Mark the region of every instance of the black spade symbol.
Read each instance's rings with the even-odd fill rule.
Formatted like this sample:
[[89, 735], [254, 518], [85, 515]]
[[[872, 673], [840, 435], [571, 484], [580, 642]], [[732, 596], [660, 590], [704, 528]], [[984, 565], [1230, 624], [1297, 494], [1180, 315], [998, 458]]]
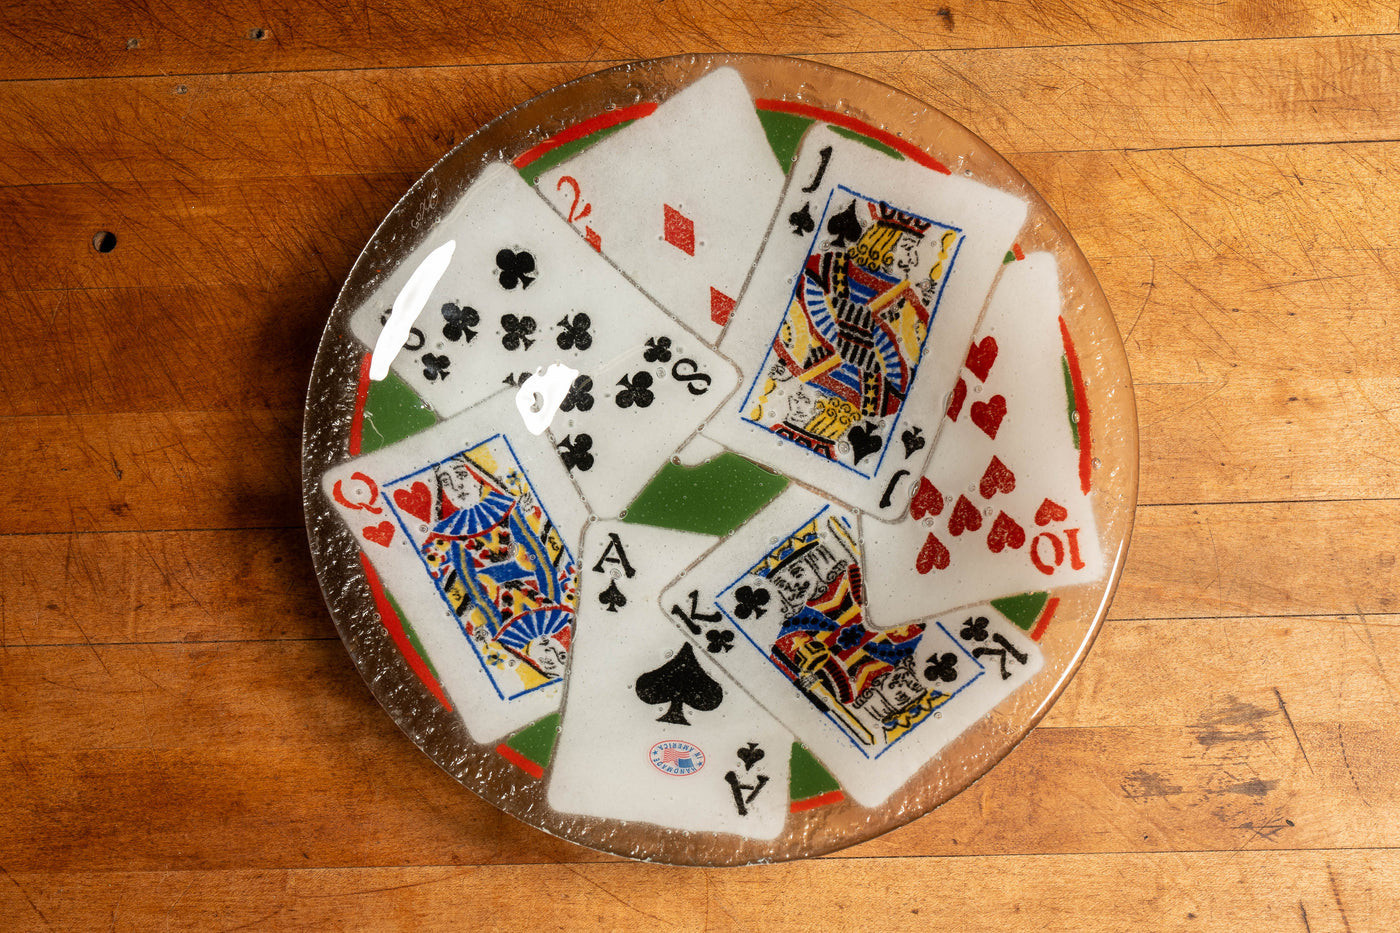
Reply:
[[690, 724], [683, 714], [683, 706], [689, 706], [701, 712], [715, 710], [723, 700], [723, 691], [720, 685], [703, 671], [695, 656], [691, 645], [687, 642], [673, 658], [659, 667], [640, 676], [634, 685], [638, 696], [646, 704], [669, 704], [669, 708], [657, 721], [685, 725]]

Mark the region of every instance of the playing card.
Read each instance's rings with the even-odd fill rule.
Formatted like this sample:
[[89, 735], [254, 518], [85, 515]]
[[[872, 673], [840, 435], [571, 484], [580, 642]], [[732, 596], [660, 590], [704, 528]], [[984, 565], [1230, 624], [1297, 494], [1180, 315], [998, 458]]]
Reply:
[[587, 367], [575, 376], [550, 424], [549, 432], [589, 507], [600, 517], [618, 516], [678, 449], [694, 435], [702, 423], [735, 388], [740, 377], [736, 367], [690, 333], [678, 338], [655, 332], [630, 349], [607, 359], [579, 364]]
[[589, 242], [667, 309], [711, 343], [715, 343], [741, 292], [780, 197], [784, 179], [741, 77], [732, 67], [710, 73], [660, 105], [654, 112], [535, 178], [539, 190]]
[[715, 543], [713, 537], [606, 520], [589, 526], [583, 546], [580, 602], [561, 729], [550, 772], [549, 803], [558, 811], [631, 821], [642, 821], [689, 831], [724, 832], [768, 840], [780, 832], [787, 816], [789, 755], [793, 737], [712, 662], [710, 651], [696, 648], [667, 621], [656, 600], [659, 590]]
[[910, 486], [928, 457], [942, 404], [1001, 261], [1026, 217], [1027, 205], [1016, 197], [962, 177], [952, 177], [882, 153], [819, 125], [809, 132], [755, 272], [720, 346], [744, 371], [744, 382], [723, 410], [709, 421], [704, 434], [736, 451], [825, 492], [838, 501], [885, 520], [896, 520], [908, 507]]
[[[648, 340], [695, 346], [692, 358], [705, 363], [695, 352], [710, 349], [640, 292], [570, 229], [508, 164], [489, 164], [435, 227], [431, 235], [402, 262], [351, 315], [351, 332], [378, 354], [394, 352], [392, 370], [441, 415], [449, 416], [557, 362], [590, 373], [640, 353]], [[408, 328], [396, 322], [393, 329], [406, 335], [400, 346], [377, 347], [393, 306], [422, 308]], [[435, 273], [446, 256], [441, 274], [413, 277], [427, 266]], [[406, 291], [415, 293], [416, 302], [400, 300]]]
[[892, 628], [927, 615], [931, 606], [956, 607], [1023, 592], [1098, 580], [1106, 570], [1092, 507], [1091, 471], [1085, 461], [1089, 441], [1079, 415], [1086, 401], [1076, 397], [1074, 372], [1079, 366], [1060, 315], [1061, 300], [1055, 259], [1050, 253], [1036, 253], [1006, 268], [964, 362], [945, 414], [939, 442], [926, 471], [914, 486], [909, 516], [897, 524], [862, 520], [862, 539], [870, 569], [866, 582], [871, 623]]
[[402, 622], [416, 634], [473, 739], [486, 744], [553, 711], [559, 704], [577, 604], [576, 548], [588, 514], [549, 441], [524, 429], [512, 393], [506, 392], [398, 443], [329, 469], [322, 477], [322, 489], [367, 556], [385, 589], [401, 610]]
[[984, 715], [1039, 669], [1042, 660], [1036, 644], [997, 614], [973, 615], [961, 626], [961, 617], [931, 620], [882, 633], [863, 626], [861, 605], [862, 563], [852, 517], [802, 488], [791, 487], [736, 534], [728, 538], [663, 593], [662, 603], [697, 646], [732, 645], [734, 650], [715, 655], [715, 660], [819, 758], [855, 800], [868, 807], [879, 805], [953, 738]]

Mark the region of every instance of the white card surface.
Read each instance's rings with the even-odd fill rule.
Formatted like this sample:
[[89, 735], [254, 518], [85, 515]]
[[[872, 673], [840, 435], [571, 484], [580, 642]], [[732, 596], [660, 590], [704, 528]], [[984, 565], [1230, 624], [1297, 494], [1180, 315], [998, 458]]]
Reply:
[[758, 839], [771, 839], [782, 830], [788, 811], [788, 774], [792, 736], [715, 665], [710, 653], [693, 645], [667, 620], [655, 597], [661, 588], [715, 543], [709, 536], [607, 520], [589, 526], [583, 548], [580, 603], [560, 734], [550, 770], [548, 800], [560, 812], [649, 823], [689, 831], [731, 833]]
[[506, 392], [398, 443], [329, 469], [322, 477], [322, 489], [363, 550], [382, 583], [421, 642], [455, 708], [475, 741], [489, 743], [555, 710], [559, 706], [577, 603], [576, 554], [587, 512], [549, 441], [524, 429], [511, 392]]
[[998, 614], [952, 619], [937, 619], [884, 633], [864, 627], [858, 597], [862, 574], [851, 516], [800, 487], [792, 487], [668, 588], [661, 599], [677, 623], [698, 645], [732, 644], [735, 650], [716, 655], [715, 660], [812, 751], [857, 802], [872, 808], [882, 803], [943, 747], [1033, 675], [1042, 663], [1038, 647]]
[[550, 423], [549, 432], [589, 507], [599, 517], [617, 517], [679, 448], [689, 440], [738, 385], [738, 368], [696, 337], [687, 333], [680, 338], [657, 334], [613, 358], [585, 364]]
[[1010, 194], [894, 158], [818, 125], [808, 133], [756, 271], [721, 343], [722, 351], [741, 366], [745, 380], [703, 432], [731, 449], [823, 491], [836, 500], [884, 520], [897, 520], [908, 507], [909, 489], [930, 454], [944, 395], [952, 386], [961, 357], [1004, 256], [1026, 217], [1027, 204]]
[[869, 569], [867, 583], [870, 622], [884, 629], [925, 617], [931, 608], [954, 608], [1021, 593], [1099, 580], [1105, 571], [1083, 447], [1090, 439], [1078, 437], [1070, 362], [1073, 351], [1059, 319], [1061, 303], [1056, 262], [1050, 253], [1036, 253], [1006, 267], [979, 331], [966, 354], [928, 469], [914, 486], [910, 514], [897, 524], [863, 520], [861, 528]]
[[453, 244], [445, 271], [437, 278], [390, 367], [441, 416], [450, 416], [558, 362], [585, 373], [611, 366], [644, 350], [647, 340], [665, 339], [676, 345], [699, 344], [700, 340], [663, 311], [574, 233], [509, 164], [489, 164], [432, 231], [351, 315], [351, 333], [374, 350], [391, 308], [416, 271], [449, 243]]
[[652, 113], [539, 176], [535, 181], [540, 191], [582, 235], [662, 305], [713, 344], [737, 302], [781, 194], [784, 178], [741, 77], [733, 68], [722, 68], [707, 75], [663, 103]]

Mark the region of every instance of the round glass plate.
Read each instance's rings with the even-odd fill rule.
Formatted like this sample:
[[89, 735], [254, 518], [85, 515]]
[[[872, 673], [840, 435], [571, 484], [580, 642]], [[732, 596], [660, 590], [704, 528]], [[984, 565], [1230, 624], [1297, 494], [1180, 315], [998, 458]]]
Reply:
[[1082, 661], [1105, 615], [1126, 554], [1136, 496], [1138, 448], [1131, 380], [1117, 328], [1097, 281], [1063, 223], [1012, 166], [966, 128], [899, 90], [811, 61], [748, 55], [677, 57], [614, 68], [556, 88], [503, 114], [452, 149], [407, 192], [362, 251], [332, 311], [314, 364], [303, 435], [304, 502], [315, 568], [340, 636], [377, 699], [418, 747], [468, 789], [537, 829], [602, 851], [673, 864], [725, 865], [813, 856], [860, 842], [917, 818], [977, 781], [1036, 725]]

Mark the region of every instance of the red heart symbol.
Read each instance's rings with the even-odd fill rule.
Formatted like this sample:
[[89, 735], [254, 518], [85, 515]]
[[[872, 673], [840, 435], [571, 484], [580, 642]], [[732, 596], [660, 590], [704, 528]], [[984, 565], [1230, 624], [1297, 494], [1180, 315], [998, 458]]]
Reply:
[[1044, 526], [1052, 523], [1067, 520], [1068, 512], [1066, 508], [1051, 500], [1046, 498], [1037, 510], [1035, 517], [1035, 523], [1039, 526]]
[[970, 370], [980, 381], [985, 382], [998, 354], [998, 347], [994, 337], [988, 336], [978, 343], [973, 343], [969, 350], [965, 363], [966, 368]]
[[983, 498], [989, 499], [999, 492], [1007, 494], [1011, 493], [1015, 487], [1015, 475], [997, 457], [993, 456], [980, 482], [979, 490]]
[[922, 520], [927, 514], [938, 515], [944, 510], [944, 500], [942, 495], [927, 478], [921, 477], [917, 491], [911, 502], [911, 515], [914, 520]]
[[1007, 545], [1013, 549], [1018, 549], [1024, 545], [1026, 539], [1024, 530], [1004, 512], [999, 512], [987, 537], [987, 546], [992, 553], [1000, 553]]
[[953, 392], [947, 411], [948, 419], [955, 422], [960, 414], [967, 395], [967, 386], [964, 380], [960, 376]]
[[930, 532], [916, 559], [916, 570], [921, 574], [927, 574], [931, 569], [936, 568], [940, 570], [948, 568], [950, 561], [950, 554], [946, 547]]
[[409, 490], [395, 490], [393, 496], [395, 503], [402, 509], [424, 522], [429, 521], [431, 516], [432, 497], [427, 485], [421, 481], [416, 481]]
[[986, 402], [976, 402], [971, 406], [970, 415], [973, 422], [991, 439], [995, 439], [1001, 423], [1007, 412], [1006, 400], [1000, 395], [996, 395]]
[[961, 535], [965, 530], [978, 531], [982, 525], [982, 515], [965, 496], [960, 495], [956, 503], [950, 518], [948, 529], [950, 534], [955, 537]]
[[386, 520], [375, 526], [367, 526], [362, 529], [362, 535], [368, 540], [379, 545], [387, 547], [393, 539], [395, 532], [394, 526], [391, 522]]

